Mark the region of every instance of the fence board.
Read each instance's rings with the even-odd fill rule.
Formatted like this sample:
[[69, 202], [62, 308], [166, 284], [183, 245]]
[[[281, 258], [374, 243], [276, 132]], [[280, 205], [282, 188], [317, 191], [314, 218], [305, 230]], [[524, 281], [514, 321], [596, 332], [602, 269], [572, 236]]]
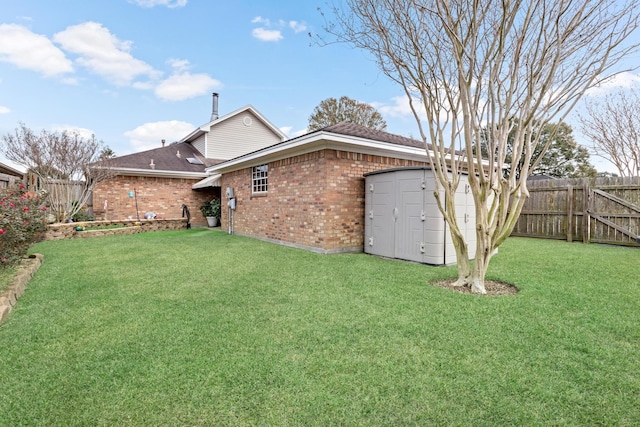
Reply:
[[565, 179], [530, 181], [528, 185], [530, 196], [526, 202], [512, 235], [517, 236], [558, 239], [573, 241], [594, 242], [623, 245], [640, 246], [638, 239], [640, 232], [640, 177], [626, 178], [607, 177], [594, 179]]

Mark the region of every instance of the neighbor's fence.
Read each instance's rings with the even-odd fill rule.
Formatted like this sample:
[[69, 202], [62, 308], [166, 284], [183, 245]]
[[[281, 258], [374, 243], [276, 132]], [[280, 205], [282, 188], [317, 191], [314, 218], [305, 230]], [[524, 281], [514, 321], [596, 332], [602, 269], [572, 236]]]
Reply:
[[566, 179], [531, 181], [527, 183], [531, 195], [525, 204], [519, 219], [512, 233], [513, 236], [559, 239], [565, 240], [634, 246], [640, 246], [640, 177], [626, 178]]

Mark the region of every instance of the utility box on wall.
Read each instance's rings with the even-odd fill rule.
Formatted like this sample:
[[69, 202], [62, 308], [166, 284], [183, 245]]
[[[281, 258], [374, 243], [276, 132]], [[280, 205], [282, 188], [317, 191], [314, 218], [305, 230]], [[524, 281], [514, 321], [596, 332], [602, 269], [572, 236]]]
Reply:
[[[444, 265], [455, 264], [456, 256], [448, 226], [437, 206], [434, 193], [436, 189], [433, 172], [429, 167], [412, 167], [384, 170], [365, 174], [365, 230], [364, 253], [419, 262], [434, 265]], [[475, 210], [472, 196], [468, 183], [467, 175], [462, 175], [455, 197], [456, 214], [459, 225], [465, 235], [472, 256], [475, 251], [476, 236], [475, 231]], [[441, 190], [442, 201], [446, 197]]]

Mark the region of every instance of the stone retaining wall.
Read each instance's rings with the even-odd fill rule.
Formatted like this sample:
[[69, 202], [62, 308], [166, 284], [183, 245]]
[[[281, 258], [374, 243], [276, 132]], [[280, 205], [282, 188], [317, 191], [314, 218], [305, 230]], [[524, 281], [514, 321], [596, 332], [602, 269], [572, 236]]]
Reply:
[[[44, 240], [53, 240], [94, 237], [108, 235], [133, 234], [142, 232], [186, 229], [187, 220], [184, 218], [178, 218], [176, 219], [133, 220], [94, 221], [86, 222], [55, 224], [49, 225]], [[77, 226], [83, 226], [91, 230], [76, 231]], [[108, 228], [116, 225], [123, 225], [119, 228]]]
[[29, 281], [33, 276], [43, 262], [44, 256], [40, 254], [35, 254], [21, 261], [19, 267], [18, 265], [17, 273], [9, 287], [0, 293], [0, 323], [6, 319], [12, 309], [16, 304], [18, 299], [23, 293]]

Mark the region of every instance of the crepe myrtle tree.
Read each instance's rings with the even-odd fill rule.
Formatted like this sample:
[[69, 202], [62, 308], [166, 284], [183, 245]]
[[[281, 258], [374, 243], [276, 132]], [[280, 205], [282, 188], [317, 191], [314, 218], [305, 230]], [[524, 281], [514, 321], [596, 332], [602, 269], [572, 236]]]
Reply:
[[114, 175], [109, 163], [112, 152], [93, 136], [86, 138], [74, 131], [52, 131], [42, 130], [38, 135], [22, 122], [13, 133], [8, 133], [2, 137], [0, 149], [7, 159], [26, 168], [29, 175], [34, 178], [29, 184], [45, 192], [47, 205], [58, 221], [66, 221], [82, 209], [86, 204], [96, 184]]
[[591, 99], [586, 102], [586, 114], [579, 117], [582, 128], [582, 133], [591, 141], [595, 154], [612, 163], [617, 169], [620, 176], [625, 177], [640, 176], [640, 94], [635, 90], [630, 90], [609, 94], [603, 100]]
[[[371, 53], [382, 72], [401, 86], [406, 94], [421, 137], [425, 144], [437, 185], [436, 196], [439, 208], [449, 225], [457, 256], [458, 276], [456, 284], [470, 286], [473, 292], [485, 294], [485, 277], [492, 254], [510, 234], [529, 194], [526, 179], [540, 162], [553, 138], [542, 140], [532, 127], [562, 120], [586, 91], [613, 72], [614, 66], [638, 47], [627, 40], [638, 26], [637, 0], [483, 0], [344, 0], [341, 6], [333, 6], [325, 24], [326, 36], [317, 37], [320, 43], [343, 42]], [[474, 263], [469, 262], [469, 249], [457, 220], [454, 195], [463, 171], [467, 172], [475, 205], [477, 242]], [[513, 129], [512, 161], [522, 165], [505, 176], [503, 172], [507, 163], [507, 142]], [[485, 129], [489, 154], [484, 159], [474, 147]]]

